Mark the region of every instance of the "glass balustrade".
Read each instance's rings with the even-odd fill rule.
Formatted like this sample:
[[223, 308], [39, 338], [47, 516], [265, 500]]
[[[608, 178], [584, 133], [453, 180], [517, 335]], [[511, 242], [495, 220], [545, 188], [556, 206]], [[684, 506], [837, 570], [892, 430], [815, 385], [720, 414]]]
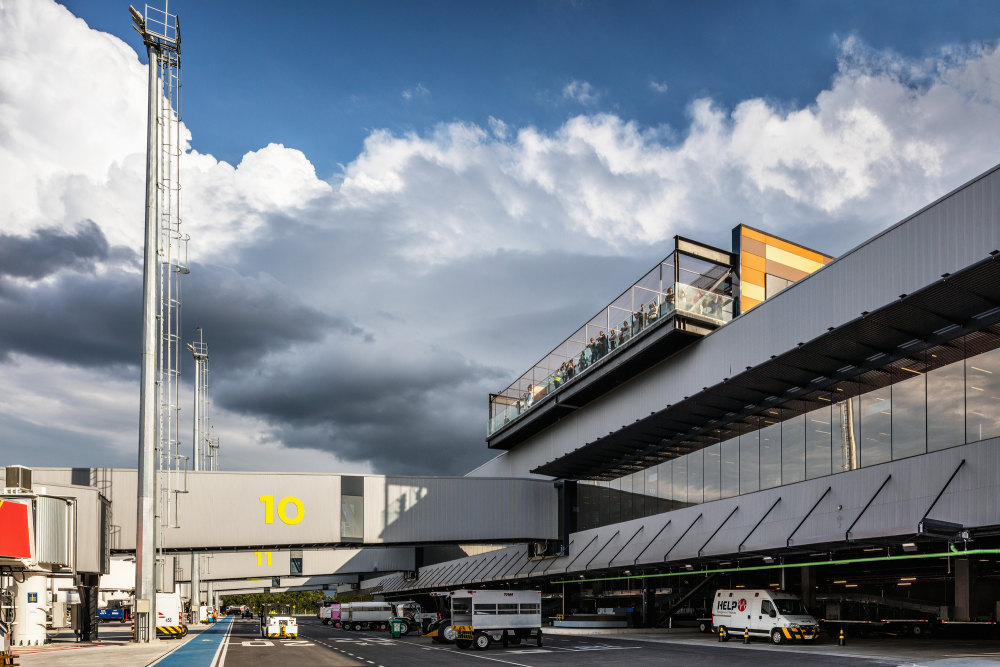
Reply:
[[706, 320], [716, 325], [723, 325], [733, 318], [734, 300], [731, 294], [730, 267], [675, 252], [661, 262], [565, 340], [504, 391], [491, 396], [487, 435], [492, 434], [528, 411], [548, 395], [600, 365], [649, 331], [672, 319], [676, 312]]

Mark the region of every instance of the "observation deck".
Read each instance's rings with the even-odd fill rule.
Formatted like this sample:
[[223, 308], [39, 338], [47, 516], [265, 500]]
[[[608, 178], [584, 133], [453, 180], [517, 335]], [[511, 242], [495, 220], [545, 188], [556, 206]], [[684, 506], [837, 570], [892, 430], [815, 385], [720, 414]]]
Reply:
[[671, 253], [542, 358], [507, 388], [491, 396], [486, 440], [490, 448], [509, 449], [573, 411], [590, 402], [658, 362], [729, 322], [740, 313], [736, 254], [677, 236]]

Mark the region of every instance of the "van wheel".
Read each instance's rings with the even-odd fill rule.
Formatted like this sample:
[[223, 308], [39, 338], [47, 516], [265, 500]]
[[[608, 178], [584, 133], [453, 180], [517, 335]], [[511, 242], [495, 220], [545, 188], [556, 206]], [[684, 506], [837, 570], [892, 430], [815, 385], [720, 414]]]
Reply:
[[707, 633], [709, 629], [709, 626], [707, 622], [703, 621], [701, 621], [698, 626], [699, 632], [703, 633]]
[[386, 631], [386, 630], [388, 626], [384, 623], [380, 623], [379, 625], [378, 623], [378, 631]]
[[353, 630], [356, 631], [360, 631], [364, 628], [362, 628], [362, 624], [357, 622], [353, 624]]
[[445, 643], [453, 643], [457, 641], [457, 634], [450, 622], [446, 622], [440, 627], [439, 634], [443, 639]]
[[492, 640], [488, 634], [484, 632], [478, 632], [473, 639], [474, 648], [477, 650], [485, 650], [490, 647]]
[[919, 637], [924, 633], [924, 629], [919, 625], [915, 625], [910, 630], [911, 634], [915, 637]]
[[773, 644], [778, 645], [782, 644], [785, 638], [781, 630], [776, 628], [771, 631], [771, 639]]
[[400, 630], [402, 636], [408, 635], [411, 630], [411, 627], [409, 623], [405, 621], [402, 621]]
[[542, 632], [540, 628], [537, 632], [536, 641], [538, 647], [542, 647], [543, 643], [542, 636]]

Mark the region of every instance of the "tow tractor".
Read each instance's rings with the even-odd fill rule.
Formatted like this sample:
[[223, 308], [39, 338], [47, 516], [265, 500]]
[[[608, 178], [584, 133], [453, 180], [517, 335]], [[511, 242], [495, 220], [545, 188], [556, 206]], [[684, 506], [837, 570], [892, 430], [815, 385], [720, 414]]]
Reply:
[[293, 608], [286, 604], [265, 604], [262, 608], [260, 622], [262, 638], [297, 638], [297, 622], [293, 614]]
[[451, 626], [451, 592], [430, 592], [430, 596], [436, 607], [436, 614], [429, 613], [424, 615], [428, 622], [422, 626], [422, 636], [431, 638], [434, 643], [454, 643], [456, 638], [455, 633]]
[[392, 605], [394, 617], [389, 621], [401, 621], [401, 634], [405, 636], [414, 630], [421, 634], [432, 622], [438, 619], [438, 614], [434, 613], [424, 612], [420, 604], [412, 600], [393, 602]]

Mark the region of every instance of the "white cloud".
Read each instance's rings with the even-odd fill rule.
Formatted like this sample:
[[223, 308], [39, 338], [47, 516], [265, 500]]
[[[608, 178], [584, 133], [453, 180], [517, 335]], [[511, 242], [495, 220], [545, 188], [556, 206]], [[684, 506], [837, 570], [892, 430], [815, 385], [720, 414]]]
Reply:
[[651, 80], [649, 83], [649, 88], [655, 92], [660, 94], [664, 94], [668, 91], [669, 87], [667, 83]]
[[601, 94], [589, 83], [585, 81], [573, 80], [563, 88], [562, 94], [565, 99], [569, 99], [577, 102], [585, 106], [591, 106], [596, 104]]
[[430, 91], [421, 83], [419, 83], [415, 86], [404, 90], [401, 94], [403, 98], [407, 101], [418, 98], [424, 98], [430, 96]]
[[[319, 179], [306, 153], [274, 143], [248, 153], [235, 166], [191, 150], [183, 158], [183, 214], [194, 261], [245, 269], [283, 283], [314, 308], [346, 313], [388, 349], [406, 349], [429, 357], [427, 345], [446, 345], [456, 365], [473, 358], [488, 366], [503, 365], [516, 355], [538, 356], [553, 340], [536, 341], [515, 326], [489, 326], [502, 310], [543, 311], [565, 296], [540, 279], [515, 295], [503, 294], [504, 274], [476, 300], [461, 292], [468, 275], [454, 275], [431, 290], [423, 279], [456, 269], [485, 272], [505, 265], [498, 258], [536, 258], [541, 273], [552, 256], [636, 257], [679, 233], [721, 244], [738, 221], [752, 224], [834, 253], [845, 250], [996, 163], [993, 137], [1000, 136], [1000, 51], [994, 46], [947, 49], [937, 57], [914, 61], [872, 50], [852, 37], [842, 42], [837, 75], [815, 100], [798, 109], [752, 98], [727, 109], [709, 99], [692, 100], [688, 128], [645, 127], [614, 114], [577, 115], [550, 132], [490, 119], [486, 127], [464, 122], [442, 123], [422, 133], [371, 132], [361, 152], [330, 182]], [[0, 196], [0, 231], [21, 235], [52, 226], [73, 230], [82, 219], [95, 220], [112, 244], [139, 249], [142, 238], [146, 73], [132, 49], [116, 38], [93, 30], [51, 1], [5, 0], [0, 7]], [[31, 428], [59, 423], [87, 438], [102, 437], [123, 453], [134, 447], [134, 386], [116, 378], [22, 357], [0, 372], [0, 419], [15, 415]], [[221, 435], [235, 457], [280, 451], [283, 443], [268, 439], [281, 430], [253, 415], [227, 417]], [[287, 354], [354, 355], [353, 342], [332, 335], [317, 349], [292, 348]], [[595, 105], [600, 93], [585, 81], [572, 81], [562, 93], [582, 105]], [[238, 377], [239, 372], [266, 374], [282, 361], [262, 353], [257, 369], [214, 369]], [[466, 417], [476, 433], [484, 416], [474, 406]], [[406, 100], [431, 94], [420, 84], [402, 94]], [[571, 295], [591, 309], [600, 306], [587, 294]], [[482, 405], [481, 397], [451, 405]]]

